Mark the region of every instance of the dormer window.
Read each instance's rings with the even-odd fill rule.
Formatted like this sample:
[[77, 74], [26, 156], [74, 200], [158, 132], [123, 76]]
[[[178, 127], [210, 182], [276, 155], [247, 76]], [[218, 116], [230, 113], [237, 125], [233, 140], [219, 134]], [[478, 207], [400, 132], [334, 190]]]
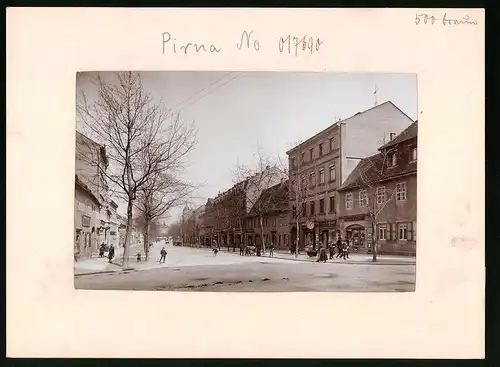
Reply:
[[388, 155], [388, 167], [392, 167], [396, 166], [396, 154], [394, 153]]
[[417, 147], [412, 147], [410, 151], [410, 161], [412, 162], [417, 161]]

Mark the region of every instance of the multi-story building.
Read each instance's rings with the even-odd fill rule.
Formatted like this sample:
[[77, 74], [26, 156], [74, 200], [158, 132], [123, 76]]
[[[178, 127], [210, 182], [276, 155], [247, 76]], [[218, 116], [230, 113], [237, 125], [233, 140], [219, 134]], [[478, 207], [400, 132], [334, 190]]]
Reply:
[[215, 239], [221, 246], [232, 245], [237, 248], [242, 244], [254, 244], [257, 238], [260, 242], [260, 237], [255, 237], [255, 231], [247, 226], [245, 220], [252, 209], [255, 216], [256, 206], [260, 203], [259, 199], [263, 191], [282, 182], [287, 176], [277, 167], [273, 167], [267, 166], [265, 169], [250, 176], [236, 184], [228, 190], [219, 194], [214, 198], [207, 201], [203, 218], [205, 237], [205, 243], [212, 243]]
[[[250, 211], [245, 221], [245, 227], [249, 237], [249, 243], [258, 245], [262, 244], [261, 237], [263, 241], [267, 248], [272, 242], [276, 249], [284, 249], [289, 247], [289, 221], [289, 207], [288, 202], [289, 198], [288, 187], [288, 179], [265, 190], [263, 190], [256, 204]], [[262, 217], [262, 227], [259, 223]], [[261, 210], [254, 210], [257, 208], [261, 208]]]
[[[90, 256], [96, 254], [98, 246], [103, 240], [102, 236], [107, 226], [102, 219], [107, 213], [107, 208], [108, 186], [104, 174], [108, 166], [108, 161], [104, 147], [79, 132], [76, 132], [76, 149], [75, 172], [75, 185], [80, 188], [85, 187], [99, 202], [98, 206], [100, 211], [96, 221], [94, 221], [91, 229], [90, 244], [89, 250], [85, 251]], [[75, 206], [78, 206], [77, 194], [75, 192]], [[75, 228], [75, 236], [81, 238], [78, 234], [78, 228]], [[90, 212], [84, 215], [89, 218]], [[88, 223], [87, 218], [82, 223]]]
[[354, 246], [371, 253], [373, 244], [377, 243], [377, 253], [401, 254], [414, 255], [416, 251], [417, 221], [417, 146], [418, 125], [416, 121], [393, 139], [379, 148], [379, 152], [361, 161], [338, 190], [340, 199], [339, 204], [339, 224], [342, 237], [349, 239]]
[[337, 190], [346, 179], [360, 160], [376, 153], [378, 148], [392, 137], [400, 133], [413, 122], [409, 117], [400, 110], [391, 102], [386, 102], [365, 111], [357, 113], [353, 116], [337, 122], [293, 148], [287, 152], [289, 160], [290, 200], [289, 208], [291, 213], [290, 234], [291, 239], [294, 243], [299, 231], [299, 249], [309, 244], [315, 245], [319, 242], [327, 243], [334, 240], [338, 235], [338, 195]]
[[97, 229], [100, 225], [99, 214], [101, 204], [99, 200], [85, 184], [80, 179], [78, 175], [75, 175], [75, 232], [74, 255], [76, 261], [90, 257], [97, 252]]

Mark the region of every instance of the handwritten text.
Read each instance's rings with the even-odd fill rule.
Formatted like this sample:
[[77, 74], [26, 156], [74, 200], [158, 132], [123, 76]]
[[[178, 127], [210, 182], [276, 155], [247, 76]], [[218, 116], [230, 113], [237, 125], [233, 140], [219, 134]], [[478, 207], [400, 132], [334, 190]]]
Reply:
[[432, 15], [426, 14], [418, 14], [418, 12], [415, 16], [415, 25], [428, 25], [426, 24], [434, 25], [437, 21], [437, 24], [441, 24], [444, 26], [468, 25], [476, 25], [479, 23], [473, 20], [467, 15], [463, 16], [462, 19], [458, 19], [450, 18], [446, 12], [444, 15], [439, 17], [436, 17]]
[[279, 44], [279, 52], [287, 52], [297, 57], [299, 51], [303, 51], [313, 53], [314, 51], [318, 52], [323, 42], [319, 38], [309, 37], [308, 38], [307, 34], [300, 38], [290, 35], [284, 37], [280, 37]]
[[188, 42], [181, 45], [180, 46], [175, 43], [176, 39], [172, 37], [169, 32], [162, 32], [162, 40], [163, 54], [169, 50], [168, 46], [171, 46], [170, 50], [174, 53], [178, 53], [176, 52], [187, 54], [189, 50], [196, 52], [196, 53], [203, 52], [217, 53], [221, 51], [221, 49], [212, 44], [207, 45], [203, 44], [192, 43]]

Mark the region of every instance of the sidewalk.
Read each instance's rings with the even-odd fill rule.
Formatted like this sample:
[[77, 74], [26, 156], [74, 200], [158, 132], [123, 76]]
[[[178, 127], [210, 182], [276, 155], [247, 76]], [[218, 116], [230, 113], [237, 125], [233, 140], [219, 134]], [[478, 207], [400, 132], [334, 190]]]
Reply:
[[[82, 275], [87, 275], [99, 273], [103, 273], [114, 272], [123, 270], [121, 266], [124, 248], [122, 247], [115, 250], [115, 256], [112, 263], [109, 263], [107, 257], [102, 258], [94, 257], [76, 262], [74, 265], [74, 272], [75, 276]], [[133, 244], [130, 248], [130, 253], [135, 255], [138, 250], [142, 250], [142, 244]]]
[[[345, 260], [338, 258], [329, 259], [327, 262], [332, 263], [354, 264], [391, 265], [416, 265], [416, 257], [391, 255], [377, 255], [377, 260], [374, 264], [372, 260], [372, 254], [349, 253], [349, 258]], [[293, 261], [312, 262], [317, 260], [317, 257], [309, 258], [305, 253], [301, 253], [296, 257], [285, 250], [275, 250], [273, 258], [280, 259], [284, 259]], [[236, 249], [235, 254], [232, 250], [228, 253], [234, 254], [239, 256], [239, 249]], [[262, 254], [262, 258], [269, 258], [269, 253]], [[221, 251], [227, 253], [227, 249], [225, 250], [221, 247]]]

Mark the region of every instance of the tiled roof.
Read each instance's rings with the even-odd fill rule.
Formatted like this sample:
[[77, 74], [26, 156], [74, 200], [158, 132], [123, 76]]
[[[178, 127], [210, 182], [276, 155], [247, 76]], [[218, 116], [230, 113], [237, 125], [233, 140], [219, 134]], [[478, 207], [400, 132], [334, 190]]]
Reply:
[[288, 209], [288, 201], [289, 197], [288, 190], [288, 180], [283, 181], [283, 182], [273, 186], [263, 191], [258, 199], [250, 211], [249, 215], [256, 215], [260, 209], [265, 209], [266, 212], [274, 212], [283, 211]]
[[101, 205], [101, 203], [98, 199], [93, 193], [88, 186], [81, 181], [78, 176], [78, 175], [75, 174], [75, 185], [79, 187], [84, 191], [99, 205]]
[[343, 185], [337, 191], [342, 191], [359, 187], [366, 186], [410, 173], [416, 173], [417, 169], [417, 162], [410, 162], [406, 159], [401, 159], [396, 162], [396, 166], [389, 168], [387, 164], [388, 156], [382, 152], [383, 150], [417, 137], [418, 133], [418, 123], [414, 122], [399, 135], [390, 142], [379, 148], [380, 153], [371, 156], [363, 159], [358, 164], [347, 178]]
[[418, 133], [418, 121], [416, 121], [413, 123], [407, 128], [392, 140], [381, 147], [378, 149], [380, 150], [388, 148], [403, 142], [414, 138], [417, 137]]

